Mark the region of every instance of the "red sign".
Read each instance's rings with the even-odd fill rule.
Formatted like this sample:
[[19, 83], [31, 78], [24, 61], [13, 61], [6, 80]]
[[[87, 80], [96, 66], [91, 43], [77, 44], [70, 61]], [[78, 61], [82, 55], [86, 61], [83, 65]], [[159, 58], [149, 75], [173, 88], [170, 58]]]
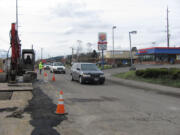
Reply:
[[147, 53], [147, 50], [139, 50], [138, 53]]
[[98, 44], [107, 44], [107, 42], [98, 42]]
[[46, 63], [46, 60], [44, 59], [42, 59], [42, 63]]

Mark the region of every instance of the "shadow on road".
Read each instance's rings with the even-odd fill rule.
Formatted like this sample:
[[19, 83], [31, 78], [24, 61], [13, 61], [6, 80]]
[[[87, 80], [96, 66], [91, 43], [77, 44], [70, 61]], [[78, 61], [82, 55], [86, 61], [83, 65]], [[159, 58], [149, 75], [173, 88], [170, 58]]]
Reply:
[[31, 134], [32, 135], [61, 135], [52, 127], [55, 127], [61, 123], [62, 121], [67, 119], [67, 117], [63, 116], [57, 115], [54, 113], [56, 109], [56, 106], [48, 96], [43, 93], [41, 89], [37, 87], [33, 91], [33, 97], [29, 102], [29, 106], [26, 107], [24, 111], [30, 113], [32, 118], [32, 119], [30, 122], [30, 123], [34, 128], [34, 129]]

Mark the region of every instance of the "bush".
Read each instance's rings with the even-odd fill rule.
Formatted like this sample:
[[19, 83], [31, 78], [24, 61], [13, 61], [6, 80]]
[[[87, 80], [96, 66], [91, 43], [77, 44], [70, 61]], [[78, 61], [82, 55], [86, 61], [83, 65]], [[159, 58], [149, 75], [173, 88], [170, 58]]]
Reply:
[[104, 69], [111, 69], [112, 67], [112, 65], [104, 65]]
[[141, 70], [137, 70], [136, 73], [137, 76], [140, 76], [144, 78], [156, 78], [166, 76], [168, 76], [168, 69], [166, 68], [157, 69], [155, 68], [147, 68], [149, 69]]
[[170, 73], [169, 72], [168, 68], [160, 68], [160, 76], [166, 76]]
[[135, 72], [137, 76], [143, 76], [145, 72], [145, 70], [138, 70]]
[[176, 79], [180, 79], [180, 69], [174, 68], [170, 68], [169, 70], [169, 74], [170, 78], [176, 80]]
[[146, 69], [142, 77], [145, 78], [152, 78], [154, 73], [155, 74], [158, 75], [155, 73], [155, 69], [153, 72], [152, 69]]

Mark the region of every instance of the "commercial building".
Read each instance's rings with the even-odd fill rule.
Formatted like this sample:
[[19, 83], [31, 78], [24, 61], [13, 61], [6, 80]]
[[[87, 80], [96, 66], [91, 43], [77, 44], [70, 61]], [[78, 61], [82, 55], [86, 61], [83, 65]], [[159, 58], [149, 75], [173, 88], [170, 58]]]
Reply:
[[[128, 50], [114, 50], [114, 53], [113, 50], [109, 50], [107, 51], [106, 51], [104, 56], [106, 61], [108, 62], [106, 63], [112, 64], [113, 62], [118, 65], [121, 65], [130, 64], [130, 58], [131, 60], [130, 55], [130, 51]], [[136, 54], [138, 52], [132, 51], [132, 57], [134, 62], [138, 57]]]
[[153, 48], [149, 48], [139, 49], [137, 54], [138, 58], [138, 63], [147, 64], [169, 64], [169, 63], [171, 64], [180, 63], [180, 47], [151, 47]]

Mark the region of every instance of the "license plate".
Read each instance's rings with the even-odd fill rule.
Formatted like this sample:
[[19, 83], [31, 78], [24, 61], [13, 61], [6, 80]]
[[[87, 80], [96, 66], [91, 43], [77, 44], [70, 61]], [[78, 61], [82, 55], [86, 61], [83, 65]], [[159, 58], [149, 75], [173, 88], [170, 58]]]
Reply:
[[98, 81], [100, 79], [98, 78], [94, 78], [95, 81]]

